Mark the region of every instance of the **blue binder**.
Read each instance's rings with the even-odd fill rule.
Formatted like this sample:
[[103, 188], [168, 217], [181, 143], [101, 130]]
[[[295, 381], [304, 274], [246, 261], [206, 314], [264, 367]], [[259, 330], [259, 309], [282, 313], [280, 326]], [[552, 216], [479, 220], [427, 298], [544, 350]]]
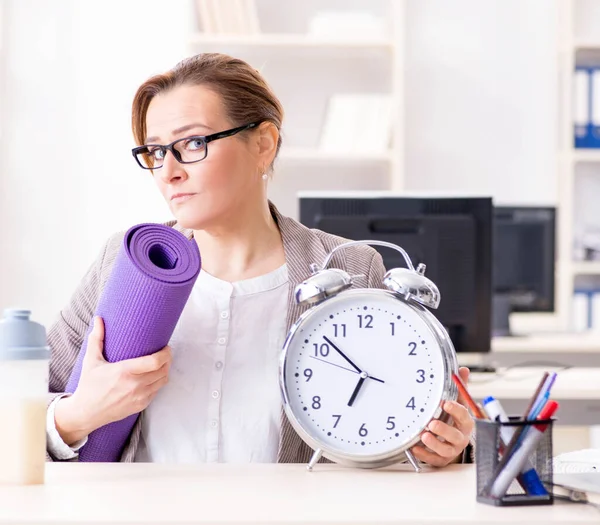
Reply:
[[[574, 101], [574, 114], [573, 118], [574, 134], [574, 142], [575, 148], [589, 148], [600, 147], [600, 137], [596, 139], [592, 123], [593, 99], [592, 101], [593, 87], [592, 83], [593, 79], [593, 68], [587, 67], [577, 66], [575, 72], [577, 79], [574, 83], [573, 97]], [[577, 89], [582, 87], [580, 82], [584, 82], [584, 89]]]

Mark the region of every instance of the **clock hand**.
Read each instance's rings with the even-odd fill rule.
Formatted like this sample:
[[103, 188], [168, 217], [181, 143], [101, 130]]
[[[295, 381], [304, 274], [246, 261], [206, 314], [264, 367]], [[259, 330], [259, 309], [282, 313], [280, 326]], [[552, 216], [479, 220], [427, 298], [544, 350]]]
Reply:
[[[343, 370], [349, 371], [353, 373], [359, 373], [356, 371], [331, 362], [324, 359], [318, 358], [314, 356], [310, 356], [310, 358], [311, 358], [342, 369]], [[369, 376], [368, 377], [368, 378], [381, 383], [385, 383], [384, 381], [375, 377]]]
[[[362, 373], [362, 371], [331, 341], [327, 336], [323, 336], [323, 339], [339, 353], [356, 371], [356, 373]], [[384, 381], [375, 377], [367, 376], [370, 378], [381, 383], [384, 383]], [[329, 362], [327, 361], [323, 360], [325, 362]], [[339, 366], [338, 364], [334, 366]], [[344, 368], [346, 370], [350, 370], [345, 368]], [[319, 358], [314, 358], [317, 359]], [[334, 363], [329, 363], [332, 364]], [[339, 367], [342, 368], [344, 367]]]
[[364, 382], [367, 376], [365, 373], [362, 373], [358, 382], [354, 390], [348, 403], [348, 406], [352, 406]]
[[323, 359], [318, 358], [314, 356], [309, 356], [313, 359], [323, 362], [350, 372], [355, 373], [359, 373], [354, 370], [336, 364]]
[[326, 336], [323, 336], [323, 339], [330, 345], [359, 373], [363, 371], [357, 367], [336, 345]]

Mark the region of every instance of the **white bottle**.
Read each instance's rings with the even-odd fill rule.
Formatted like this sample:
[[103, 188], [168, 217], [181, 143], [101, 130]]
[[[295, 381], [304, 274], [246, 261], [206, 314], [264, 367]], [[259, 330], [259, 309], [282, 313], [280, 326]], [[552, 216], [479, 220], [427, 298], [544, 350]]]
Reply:
[[45, 329], [42, 325], [29, 320], [30, 312], [26, 310], [7, 309], [4, 313], [4, 317], [0, 322], [0, 484], [27, 485], [44, 483], [46, 442], [46, 402], [47, 398], [50, 349], [47, 345]]

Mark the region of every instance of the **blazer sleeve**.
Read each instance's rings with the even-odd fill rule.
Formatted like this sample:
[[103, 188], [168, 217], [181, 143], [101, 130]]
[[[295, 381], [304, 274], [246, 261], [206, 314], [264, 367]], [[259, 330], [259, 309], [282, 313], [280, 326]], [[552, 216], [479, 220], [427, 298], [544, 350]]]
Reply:
[[[80, 282], [67, 305], [59, 314], [57, 319], [48, 331], [48, 341], [51, 351], [49, 374], [49, 393], [47, 402], [49, 407], [55, 398], [64, 394], [66, 386], [94, 314], [101, 291], [102, 275], [106, 255], [110, 241], [105, 244], [96, 260], [89, 268]], [[48, 453], [47, 460], [58, 460]]]
[[369, 266], [369, 270], [367, 278], [368, 286], [370, 288], [383, 288], [383, 279], [386, 272], [382, 257], [379, 252], [374, 250], [373, 249], [374, 253]]

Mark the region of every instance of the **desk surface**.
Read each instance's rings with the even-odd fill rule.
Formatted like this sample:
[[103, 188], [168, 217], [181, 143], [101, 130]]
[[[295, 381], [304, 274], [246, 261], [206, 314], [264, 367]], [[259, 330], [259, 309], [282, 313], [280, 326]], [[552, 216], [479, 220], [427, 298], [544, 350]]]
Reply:
[[402, 465], [375, 471], [349, 469], [333, 465], [319, 464], [312, 473], [302, 465], [255, 464], [243, 465], [210, 464], [197, 466], [167, 466], [156, 464], [96, 464], [56, 463], [48, 465], [46, 485], [27, 487], [0, 487], [0, 524], [141, 524], [257, 524], [265, 525], [291, 523], [301, 525], [330, 523], [360, 525], [396, 524], [507, 523], [514, 525], [600, 523], [600, 511], [589, 506], [557, 502], [552, 506], [499, 508], [475, 502], [475, 471], [473, 465], [455, 465], [442, 469], [427, 469], [418, 474]]
[[491, 348], [493, 352], [571, 352], [600, 353], [600, 332], [585, 332], [579, 333], [575, 332], [553, 333], [549, 332], [529, 335], [509, 337], [492, 337]]
[[530, 399], [534, 392], [545, 371], [556, 371], [558, 375], [552, 390], [552, 398], [556, 400], [600, 400], [600, 368], [572, 368], [562, 369], [550, 367], [543, 368], [533, 367], [500, 369], [495, 373], [473, 373], [469, 381], [469, 391], [474, 398], [481, 399], [489, 395], [502, 399]]

